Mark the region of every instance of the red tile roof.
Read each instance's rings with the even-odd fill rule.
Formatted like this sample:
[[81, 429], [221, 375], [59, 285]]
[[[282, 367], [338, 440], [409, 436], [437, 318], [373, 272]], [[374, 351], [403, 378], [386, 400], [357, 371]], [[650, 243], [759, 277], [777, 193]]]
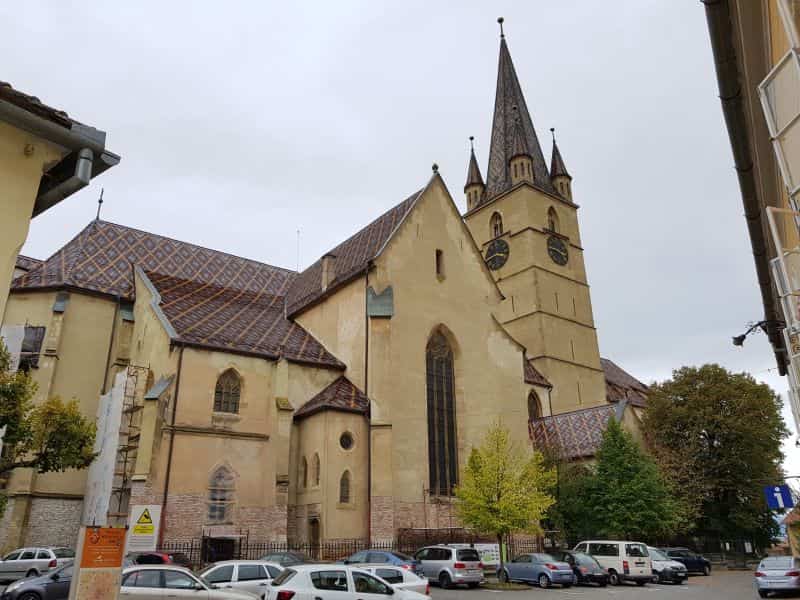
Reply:
[[374, 259], [412, 207], [423, 190], [419, 190], [413, 194], [327, 253], [334, 256], [334, 277], [324, 292], [322, 288], [322, 258], [299, 274], [290, 286], [287, 296], [287, 314], [291, 317], [324, 297], [338, 287], [345, 284], [364, 271], [370, 261]]
[[294, 419], [302, 419], [323, 410], [335, 410], [367, 415], [369, 410], [369, 401], [366, 395], [361, 391], [345, 377], [341, 376], [298, 409], [294, 414]]
[[556, 450], [563, 459], [570, 460], [594, 456], [599, 448], [603, 434], [610, 418], [616, 414], [617, 406], [610, 404], [573, 411], [552, 416], [534, 419], [529, 422], [529, 433], [534, 446], [541, 450], [549, 449]]
[[15, 268], [25, 271], [29, 271], [38, 266], [44, 261], [37, 259], [25, 256], [20, 254], [17, 257], [15, 265]]
[[524, 360], [524, 380], [526, 383], [543, 386], [551, 388], [554, 386], [539, 372], [529, 360]]
[[4, 100], [29, 112], [66, 128], [70, 128], [73, 122], [65, 111], [53, 108], [41, 102], [38, 98], [15, 89], [7, 82], [0, 81], [0, 100]]
[[625, 371], [611, 360], [605, 358], [601, 358], [601, 365], [605, 374], [607, 395], [608, 401], [614, 403], [625, 400], [638, 407], [643, 408], [647, 406], [648, 386], [643, 383]]
[[134, 299], [134, 265], [141, 267], [162, 296], [161, 307], [178, 334], [180, 342], [273, 358], [282, 355], [291, 360], [327, 367], [345, 367], [307, 332], [284, 317], [284, 300], [287, 289], [297, 274], [292, 271], [104, 221], [94, 221], [47, 260], [13, 282], [12, 291], [61, 288], [70, 288], [128, 299]]

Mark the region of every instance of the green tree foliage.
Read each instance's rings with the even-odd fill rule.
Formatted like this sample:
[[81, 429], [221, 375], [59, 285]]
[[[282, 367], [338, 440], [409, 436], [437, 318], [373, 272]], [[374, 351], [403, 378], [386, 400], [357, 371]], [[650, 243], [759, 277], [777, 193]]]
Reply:
[[539, 523], [554, 500], [550, 492], [556, 479], [555, 469], [545, 467], [544, 458], [541, 453], [529, 450], [511, 441], [510, 432], [498, 422], [489, 428], [480, 447], [473, 448], [456, 492], [458, 514], [463, 523], [483, 533], [494, 534], [500, 544], [511, 533], [517, 531], [540, 532]]
[[553, 527], [561, 532], [562, 536], [570, 547], [584, 539], [598, 537], [598, 523], [592, 507], [592, 500], [595, 481], [594, 470], [585, 464], [564, 462], [558, 465], [558, 483], [556, 493], [556, 503], [550, 510], [548, 514]]
[[95, 425], [81, 414], [77, 399], [66, 402], [57, 397], [51, 398], [43, 403], [35, 405], [33, 401], [36, 385], [27, 373], [19, 371], [11, 373], [9, 353], [0, 340], [0, 428], [7, 427], [0, 459], [0, 477], [8, 475], [13, 469], [22, 467], [33, 468], [40, 473], [86, 468], [92, 462], [95, 433]]
[[684, 367], [673, 372], [672, 379], [653, 385], [644, 419], [644, 431], [647, 442], [676, 491], [688, 527], [694, 535], [719, 540], [750, 539], [764, 548], [777, 533], [777, 526], [767, 508], [763, 497], [762, 486], [781, 480], [781, 442], [788, 434], [781, 416], [781, 400], [769, 386], [756, 382], [750, 374], [732, 373], [715, 363], [698, 367]]

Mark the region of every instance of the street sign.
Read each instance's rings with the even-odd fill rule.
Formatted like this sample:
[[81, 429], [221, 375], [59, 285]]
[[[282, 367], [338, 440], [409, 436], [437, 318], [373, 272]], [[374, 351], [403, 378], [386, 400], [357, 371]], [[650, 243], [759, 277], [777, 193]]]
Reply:
[[111, 568], [119, 568], [122, 564], [126, 530], [123, 528], [87, 527], [83, 543], [80, 565], [82, 569]]
[[127, 539], [127, 551], [155, 551], [158, 541], [158, 532], [161, 515], [161, 505], [133, 505], [130, 510], [130, 517], [128, 534]]
[[794, 503], [791, 491], [786, 483], [779, 485], [765, 486], [764, 491], [768, 507], [775, 510], [781, 510], [793, 508]]

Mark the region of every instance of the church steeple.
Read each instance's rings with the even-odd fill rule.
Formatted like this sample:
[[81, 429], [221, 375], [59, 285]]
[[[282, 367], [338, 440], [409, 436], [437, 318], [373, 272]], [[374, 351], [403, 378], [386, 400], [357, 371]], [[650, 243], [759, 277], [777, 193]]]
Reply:
[[479, 204], [484, 194], [485, 186], [475, 154], [474, 147], [474, 137], [470, 135], [470, 157], [468, 167], [467, 179], [464, 188], [467, 199], [467, 210], [470, 210]]
[[555, 139], [554, 128], [550, 129], [553, 137], [552, 146], [552, 153], [550, 171], [551, 180], [558, 193], [568, 200], [572, 201], [571, 186], [572, 177], [568, 172]]
[[513, 155], [515, 134], [520, 137], [530, 157], [532, 170], [531, 179], [534, 185], [550, 193], [555, 192], [549, 175], [544, 157], [519, 83], [502, 28], [502, 16], [498, 21], [501, 26], [501, 34], [496, 95], [486, 187], [486, 201], [512, 188], [512, 174], [511, 159]]
[[509, 164], [512, 186], [524, 181], [531, 183], [533, 182], [532, 162], [532, 157], [528, 149], [526, 138], [518, 116], [518, 109], [515, 105], [513, 108], [515, 116], [515, 127], [512, 142]]

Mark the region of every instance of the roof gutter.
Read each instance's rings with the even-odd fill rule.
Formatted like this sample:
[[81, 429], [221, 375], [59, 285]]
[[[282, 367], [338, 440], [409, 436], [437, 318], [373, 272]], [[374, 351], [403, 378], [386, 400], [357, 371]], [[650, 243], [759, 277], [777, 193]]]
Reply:
[[769, 249], [762, 220], [763, 207], [767, 204], [760, 201], [755, 178], [750, 135], [747, 125], [739, 68], [734, 41], [734, 31], [728, 0], [702, 0], [705, 7], [710, 39], [716, 70], [722, 108], [727, 127], [739, 183], [764, 310], [767, 336], [774, 350], [780, 374], [786, 375], [786, 353], [780, 330], [777, 325], [779, 318], [769, 270]]
[[105, 148], [106, 132], [72, 121], [70, 127], [63, 126], [41, 117], [5, 100], [0, 100], [0, 119], [12, 125], [69, 150], [68, 154], [57, 164], [43, 174], [33, 211], [32, 217], [38, 215], [68, 196], [87, 186], [90, 180], [120, 162], [120, 157]]

